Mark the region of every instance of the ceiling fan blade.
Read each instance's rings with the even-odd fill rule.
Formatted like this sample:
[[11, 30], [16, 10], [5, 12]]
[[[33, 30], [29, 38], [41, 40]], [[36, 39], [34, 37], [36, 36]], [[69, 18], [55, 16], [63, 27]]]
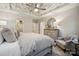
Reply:
[[37, 8], [37, 4], [36, 2], [34, 8]]
[[25, 5], [29, 8], [33, 8], [31, 9], [35, 8], [33, 5], [27, 4]]
[[46, 8], [36, 8], [42, 10], [46, 10]]
[[46, 8], [41, 8], [41, 10], [46, 10]]
[[34, 9], [45, 10], [47, 9], [45, 8], [38, 7], [38, 4], [36, 3], [33, 5], [27, 4], [25, 5]]
[[25, 5], [30, 7], [32, 5], [27, 4]]

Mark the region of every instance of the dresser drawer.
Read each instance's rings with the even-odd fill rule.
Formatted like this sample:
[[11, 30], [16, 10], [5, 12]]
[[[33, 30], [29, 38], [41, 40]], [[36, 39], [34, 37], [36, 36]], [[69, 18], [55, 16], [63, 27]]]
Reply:
[[54, 39], [57, 39], [59, 35], [59, 30], [57, 29], [44, 29], [44, 34], [49, 36]]

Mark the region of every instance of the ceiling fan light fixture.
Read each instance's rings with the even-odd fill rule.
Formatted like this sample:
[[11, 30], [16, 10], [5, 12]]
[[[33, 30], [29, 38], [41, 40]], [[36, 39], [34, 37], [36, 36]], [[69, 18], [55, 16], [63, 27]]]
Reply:
[[37, 12], [39, 10], [36, 8], [33, 10]]

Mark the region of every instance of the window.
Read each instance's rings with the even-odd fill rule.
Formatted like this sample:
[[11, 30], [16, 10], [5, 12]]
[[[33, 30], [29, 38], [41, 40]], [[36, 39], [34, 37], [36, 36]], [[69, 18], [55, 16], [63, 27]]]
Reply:
[[2, 21], [1, 19], [0, 24], [0, 26], [7, 25], [7, 21]]

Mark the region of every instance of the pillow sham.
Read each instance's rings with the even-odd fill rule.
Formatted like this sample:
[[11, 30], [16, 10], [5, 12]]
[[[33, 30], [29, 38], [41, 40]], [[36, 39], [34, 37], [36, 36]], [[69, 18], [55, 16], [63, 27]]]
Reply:
[[70, 40], [71, 37], [67, 35], [67, 36], [64, 37], [64, 41], [66, 41]]
[[10, 29], [6, 28], [5, 27], [2, 31], [3, 38], [9, 43], [15, 42], [17, 40], [15, 35]]

